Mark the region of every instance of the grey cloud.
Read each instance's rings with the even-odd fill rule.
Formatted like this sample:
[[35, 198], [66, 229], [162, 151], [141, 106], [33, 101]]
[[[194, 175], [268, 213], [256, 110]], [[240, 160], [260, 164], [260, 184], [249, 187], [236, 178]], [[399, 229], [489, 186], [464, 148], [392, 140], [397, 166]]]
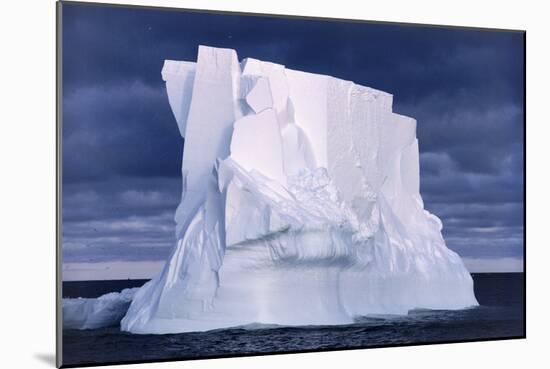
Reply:
[[182, 141], [171, 113], [163, 86], [149, 86], [138, 80], [121, 85], [82, 87], [67, 96], [64, 101], [63, 138], [63, 174], [65, 182], [96, 180], [115, 175], [154, 176], [179, 176]]

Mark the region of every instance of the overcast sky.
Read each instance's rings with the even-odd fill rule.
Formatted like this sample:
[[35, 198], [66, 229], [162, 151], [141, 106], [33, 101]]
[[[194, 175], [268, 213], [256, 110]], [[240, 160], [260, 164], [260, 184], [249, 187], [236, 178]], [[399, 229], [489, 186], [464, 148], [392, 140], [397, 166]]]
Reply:
[[175, 241], [173, 215], [181, 193], [181, 162], [183, 143], [170, 109], [160, 73], [164, 59], [195, 61], [199, 44], [236, 49], [240, 58], [251, 57], [283, 64], [289, 68], [331, 75], [394, 94], [394, 111], [417, 119], [421, 166], [421, 192], [427, 209], [442, 218], [447, 245], [466, 259], [476, 270], [509, 269], [521, 266], [523, 251], [523, 84], [523, 37], [521, 33], [340, 22], [178, 12], [65, 4], [63, 8], [63, 255], [66, 268], [87, 265], [113, 265], [131, 261], [150, 262], [156, 265], [167, 257]]

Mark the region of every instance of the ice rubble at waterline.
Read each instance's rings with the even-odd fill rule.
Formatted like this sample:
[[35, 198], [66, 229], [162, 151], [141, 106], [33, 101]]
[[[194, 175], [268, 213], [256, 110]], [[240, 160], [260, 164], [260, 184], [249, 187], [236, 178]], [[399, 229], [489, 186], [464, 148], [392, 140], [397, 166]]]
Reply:
[[158, 334], [208, 330], [256, 323], [286, 325], [323, 325], [352, 323], [355, 317], [373, 314], [405, 314], [412, 309], [460, 309], [476, 305], [472, 279], [458, 255], [447, 248], [441, 234], [442, 225], [439, 219], [425, 210], [419, 191], [419, 154], [415, 120], [392, 112], [392, 94], [332, 77], [292, 70], [281, 65], [249, 58], [239, 62], [235, 50], [199, 46], [197, 63], [167, 60], [162, 70], [170, 105], [185, 143], [182, 168], [183, 182], [182, 199], [175, 216], [177, 244], [161, 273], [137, 291], [121, 324], [122, 330], [134, 333], [153, 333]]
[[69, 298], [63, 299], [63, 329], [93, 329], [117, 325], [124, 316], [131, 302], [134, 295], [139, 288], [124, 289], [120, 292], [114, 292], [103, 295], [97, 298]]

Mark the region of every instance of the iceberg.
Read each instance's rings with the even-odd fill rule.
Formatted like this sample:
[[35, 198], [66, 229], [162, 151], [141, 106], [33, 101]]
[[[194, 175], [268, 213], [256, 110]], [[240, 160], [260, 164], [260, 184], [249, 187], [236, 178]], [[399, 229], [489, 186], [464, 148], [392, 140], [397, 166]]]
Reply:
[[95, 329], [105, 327], [118, 326], [126, 313], [134, 295], [139, 288], [133, 288], [129, 289], [125, 289], [120, 292], [114, 292], [103, 295], [97, 298], [65, 298], [62, 303], [63, 325], [63, 329]]
[[[175, 217], [177, 242], [161, 273], [135, 292], [129, 307], [120, 324], [123, 331], [140, 334], [161, 334], [200, 331], [255, 324], [274, 325], [331, 325], [353, 323], [357, 317], [374, 314], [406, 314], [413, 309], [461, 309], [477, 305], [471, 277], [459, 256], [447, 247], [441, 233], [442, 221], [425, 210], [420, 193], [419, 152], [415, 119], [392, 112], [393, 96], [388, 93], [329, 76], [291, 70], [282, 65], [250, 58], [239, 61], [235, 50], [200, 46], [196, 62], [166, 60], [162, 72], [170, 106], [184, 141], [182, 170], [183, 192]], [[89, 327], [96, 324], [93, 318], [74, 325]], [[66, 309], [95, 310], [86, 305], [74, 308], [68, 305]]]

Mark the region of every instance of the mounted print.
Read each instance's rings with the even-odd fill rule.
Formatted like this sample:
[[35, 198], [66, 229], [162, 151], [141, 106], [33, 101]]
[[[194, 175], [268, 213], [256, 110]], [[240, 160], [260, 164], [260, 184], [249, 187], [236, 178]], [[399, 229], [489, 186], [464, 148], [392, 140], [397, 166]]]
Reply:
[[58, 364], [67, 367], [488, 340], [525, 337], [524, 241], [525, 177], [525, 32], [517, 31], [112, 5], [62, 2], [58, 4]]

